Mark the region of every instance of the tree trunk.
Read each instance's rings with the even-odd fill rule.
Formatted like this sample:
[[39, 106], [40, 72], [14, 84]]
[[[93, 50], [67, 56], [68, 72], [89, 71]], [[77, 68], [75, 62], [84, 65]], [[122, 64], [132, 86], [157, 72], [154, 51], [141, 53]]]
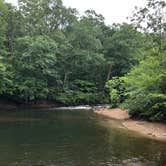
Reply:
[[107, 81], [110, 80], [111, 76], [112, 68], [112, 64], [109, 65], [109, 70], [107, 76]]
[[63, 89], [65, 87], [67, 82], [68, 76], [69, 73], [67, 72], [65, 72], [63, 84]]

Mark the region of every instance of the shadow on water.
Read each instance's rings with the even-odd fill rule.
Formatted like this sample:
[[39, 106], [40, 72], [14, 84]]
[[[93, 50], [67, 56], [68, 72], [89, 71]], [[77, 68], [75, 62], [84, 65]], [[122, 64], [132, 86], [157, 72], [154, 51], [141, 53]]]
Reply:
[[102, 118], [96, 115], [91, 111], [77, 111], [79, 110], [67, 111], [60, 110], [52, 111], [29, 110], [27, 111], [8, 112], [1, 112], [0, 125], [0, 165], [5, 166], [166, 166], [166, 144], [161, 142], [154, 141], [149, 139], [137, 136], [121, 128], [117, 121], [112, 120], [110, 125]]

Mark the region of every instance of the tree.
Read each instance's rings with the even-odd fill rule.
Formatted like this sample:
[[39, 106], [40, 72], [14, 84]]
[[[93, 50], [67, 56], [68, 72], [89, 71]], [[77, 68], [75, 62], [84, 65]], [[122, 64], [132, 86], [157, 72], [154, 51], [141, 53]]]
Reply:
[[112, 78], [110, 77], [117, 76], [121, 76], [127, 73], [132, 67], [133, 66], [139, 63], [140, 60], [144, 58], [145, 54], [143, 51], [143, 49], [145, 49], [143, 42], [145, 42], [148, 44], [145, 39], [144, 35], [137, 31], [136, 31], [132, 25], [124, 24], [122, 25], [117, 25], [113, 27], [114, 30], [111, 36], [107, 37], [104, 42], [104, 48], [105, 56], [110, 67], [109, 68], [107, 79], [108, 80]]
[[145, 7], [141, 8], [136, 7], [136, 11], [135, 11], [131, 20], [135, 25], [137, 28], [143, 30], [144, 32], [152, 34], [154, 43], [155, 46], [157, 43], [157, 48], [159, 52], [166, 49], [165, 44], [164, 46], [165, 41], [166, 29], [166, 18], [165, 20], [166, 2], [163, 0], [147, 0], [147, 4]]
[[103, 70], [104, 70], [104, 64], [105, 60], [104, 56], [102, 52], [103, 47], [99, 37], [101, 35], [102, 31], [100, 27], [98, 26], [92, 26], [93, 23], [88, 18], [86, 19], [85, 17], [82, 19], [77, 23], [71, 27], [71, 29], [66, 32], [66, 35], [72, 47], [70, 57], [72, 61], [70, 61], [72, 65], [70, 73], [71, 80], [76, 79], [74, 78], [88, 80], [94, 82], [99, 82], [99, 86], [104, 87], [103, 82], [105, 82], [106, 81], [102, 78], [105, 78]]
[[[25, 33], [25, 32], [22, 25], [23, 25], [23, 18], [20, 12], [21, 11], [18, 11], [16, 7], [15, 7], [10, 4], [6, 4], [8, 12], [8, 14], [6, 20], [7, 24], [6, 31], [6, 39], [7, 37], [6, 43], [6, 47], [8, 51], [8, 59], [12, 60], [12, 59], [14, 55], [14, 45], [16, 38], [21, 37], [26, 34]], [[11, 62], [10, 60], [9, 64]]]
[[26, 31], [26, 34], [33, 35], [33, 34], [42, 35], [49, 35], [51, 38], [52, 33], [56, 30], [58, 29], [62, 29], [69, 25], [74, 21], [76, 20], [76, 16], [75, 16], [77, 12], [75, 9], [71, 9], [71, 8], [68, 9], [64, 7], [61, 0], [19, 0], [19, 8], [21, 13], [24, 18], [24, 27]]
[[3, 56], [7, 53], [5, 48], [6, 34], [7, 23], [6, 19], [7, 21], [7, 16], [8, 12], [7, 7], [4, 2], [3, 0], [0, 0], [0, 26], [1, 24], [0, 29], [0, 56]]
[[156, 56], [149, 56], [146, 60], [142, 61], [139, 65], [133, 68], [126, 76], [122, 78], [124, 81], [125, 86], [127, 93], [126, 92], [127, 98], [124, 104], [127, 109], [129, 109], [129, 112], [132, 116], [137, 117], [144, 118], [149, 120], [166, 122], [166, 111], [165, 113], [166, 107], [166, 89], [165, 85], [166, 77], [166, 59], [164, 54]]
[[1, 61], [0, 64], [0, 94], [2, 94], [7, 90], [6, 87], [7, 89], [6, 85], [7, 81], [8, 81], [6, 77], [6, 69], [3, 63]]
[[26, 102], [31, 101], [35, 101], [38, 99], [46, 98], [49, 93], [49, 88], [52, 86], [56, 87], [57, 83], [57, 78], [58, 78], [56, 69], [57, 51], [57, 45], [53, 40], [46, 36], [29, 37], [27, 36], [28, 37], [18, 38], [17, 40], [16, 51], [14, 61], [14, 68], [15, 78], [14, 80], [16, 92], [15, 94]]
[[11, 74], [8, 70], [7, 72], [7, 59], [8, 49], [6, 47], [7, 37], [6, 37], [8, 22], [7, 24], [8, 10], [7, 5], [5, 4], [3, 0], [0, 0], [0, 95], [3, 95], [5, 93], [10, 93], [10, 87], [12, 83], [11, 80]]

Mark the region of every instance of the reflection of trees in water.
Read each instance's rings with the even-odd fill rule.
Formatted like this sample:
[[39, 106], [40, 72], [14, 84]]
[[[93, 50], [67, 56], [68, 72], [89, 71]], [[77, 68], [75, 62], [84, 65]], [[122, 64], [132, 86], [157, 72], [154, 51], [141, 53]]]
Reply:
[[21, 113], [24, 117], [33, 118], [41, 118], [41, 121], [34, 121], [30, 123], [24, 122], [19, 123], [15, 122], [2, 124], [0, 126], [0, 131], [1, 135], [0, 140], [0, 164], [6, 165], [10, 163], [17, 165], [51, 165], [51, 164], [60, 166], [63, 165], [73, 166], [77, 165], [82, 166], [121, 165], [124, 166], [137, 165], [146, 166], [159, 164], [160, 165], [164, 165], [166, 150], [165, 144], [153, 141], [148, 139], [135, 136], [126, 130], [114, 126], [119, 122], [115, 121], [112, 121], [109, 126], [103, 124], [104, 120], [91, 112], [83, 111], [49, 111], [51, 112], [41, 111], [29, 114], [25, 113]]

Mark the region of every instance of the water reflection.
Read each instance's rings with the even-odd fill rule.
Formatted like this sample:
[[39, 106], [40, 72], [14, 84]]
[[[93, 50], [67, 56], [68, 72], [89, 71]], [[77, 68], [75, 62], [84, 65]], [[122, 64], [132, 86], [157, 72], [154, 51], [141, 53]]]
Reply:
[[[117, 127], [118, 122], [112, 121], [112, 125], [106, 125], [102, 118], [101, 118], [89, 111], [49, 111], [51, 112], [43, 111], [33, 111], [23, 111], [3, 113], [0, 118], [7, 119], [0, 122], [0, 165], [7, 166], [81, 166], [163, 166], [166, 162], [166, 147], [165, 143], [158, 142], [148, 139], [140, 137], [136, 137], [131, 133]], [[18, 119], [25, 119], [25, 121]], [[11, 121], [8, 119], [14, 119]]]

